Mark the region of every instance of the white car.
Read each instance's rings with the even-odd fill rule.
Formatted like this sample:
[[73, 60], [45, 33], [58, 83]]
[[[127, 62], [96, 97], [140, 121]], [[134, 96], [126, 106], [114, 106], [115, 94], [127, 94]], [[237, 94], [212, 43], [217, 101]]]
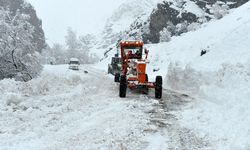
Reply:
[[76, 58], [71, 58], [69, 64], [69, 69], [75, 70], [79, 70], [80, 63], [78, 59]]

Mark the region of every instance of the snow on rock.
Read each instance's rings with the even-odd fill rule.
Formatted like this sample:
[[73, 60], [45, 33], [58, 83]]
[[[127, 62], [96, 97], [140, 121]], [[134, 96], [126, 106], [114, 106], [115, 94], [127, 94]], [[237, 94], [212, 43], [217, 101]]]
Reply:
[[171, 0], [167, 0], [167, 2], [171, 2], [173, 4], [170, 7], [175, 9], [176, 10], [180, 11], [180, 13], [179, 15], [180, 17], [183, 12], [187, 13], [185, 12], [190, 12], [194, 14], [198, 17], [202, 17], [206, 15], [207, 15], [202, 8], [201, 8], [193, 1], [188, 0], [180, 1]]
[[119, 6], [118, 9], [114, 11], [113, 15], [109, 18], [107, 22], [107, 26], [111, 27], [114, 33], [118, 33], [125, 30], [129, 29], [130, 26], [138, 17], [143, 18], [143, 16], [145, 21], [152, 11], [155, 6], [156, 8], [157, 3], [161, 2], [163, 0], [143, 0], [145, 1], [137, 0], [129, 0]]
[[104, 60], [116, 53], [116, 45], [118, 41], [123, 39], [130, 40], [134, 40], [134, 38], [128, 36], [131, 26], [139, 20], [143, 22], [145, 22], [148, 18], [153, 10], [157, 5], [158, 3], [164, 1], [162, 0], [143, 0], [145, 1], [137, 0], [127, 0], [114, 10], [113, 14], [108, 18], [102, 33], [99, 35], [97, 41], [98, 41], [96, 46], [90, 50], [92, 52], [99, 56], [103, 61], [104, 58]]

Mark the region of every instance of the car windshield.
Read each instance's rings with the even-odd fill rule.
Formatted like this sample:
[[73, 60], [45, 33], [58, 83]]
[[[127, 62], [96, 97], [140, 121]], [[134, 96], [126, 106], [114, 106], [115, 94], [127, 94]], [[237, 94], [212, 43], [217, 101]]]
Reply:
[[79, 64], [79, 62], [77, 61], [70, 61], [70, 64]]
[[142, 47], [126, 47], [124, 50], [125, 54], [132, 54], [141, 53], [142, 51]]

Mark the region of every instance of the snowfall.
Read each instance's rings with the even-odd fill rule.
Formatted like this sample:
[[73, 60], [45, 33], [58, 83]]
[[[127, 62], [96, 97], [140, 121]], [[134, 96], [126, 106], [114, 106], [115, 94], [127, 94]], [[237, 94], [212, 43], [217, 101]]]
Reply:
[[[95, 65], [82, 65], [79, 71], [69, 70], [67, 65], [53, 66], [45, 65], [43, 71], [39, 77], [25, 83], [7, 79], [0, 81], [0, 149], [120, 149], [128, 149], [132, 150], [139, 149], [157, 150], [176, 149], [207, 149], [246, 150], [250, 148], [250, 40], [250, 1], [221, 19], [212, 21], [203, 25], [199, 30], [184, 34], [179, 37], [173, 37], [171, 42], [146, 45], [150, 52], [148, 73], [151, 81], [157, 75], [162, 75], [164, 79], [163, 99], [159, 100], [154, 99], [154, 90], [150, 91], [149, 95], [145, 95], [129, 90], [126, 98], [119, 98], [119, 85], [113, 82], [113, 76], [106, 73], [107, 65], [105, 61]], [[207, 51], [205, 55], [199, 56], [203, 49]], [[152, 72], [153, 68], [160, 71]]]

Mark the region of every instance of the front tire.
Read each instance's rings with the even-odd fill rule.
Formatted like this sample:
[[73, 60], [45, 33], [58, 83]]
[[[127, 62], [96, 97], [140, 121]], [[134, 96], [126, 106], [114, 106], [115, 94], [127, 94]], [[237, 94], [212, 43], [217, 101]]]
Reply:
[[145, 81], [148, 82], [148, 74], [145, 74]]
[[119, 82], [120, 78], [120, 74], [118, 73], [116, 73], [114, 77], [114, 82]]
[[[144, 94], [148, 95], [149, 91], [149, 88], [147, 87], [145, 87]], [[145, 74], [145, 82], [148, 83], [148, 76], [149, 75]]]
[[122, 75], [120, 78], [120, 86], [119, 95], [121, 98], [125, 98], [126, 96], [127, 84], [127, 80], [125, 75]]
[[155, 88], [155, 98], [157, 99], [161, 99], [162, 97], [162, 76], [158, 76], [156, 77]]

